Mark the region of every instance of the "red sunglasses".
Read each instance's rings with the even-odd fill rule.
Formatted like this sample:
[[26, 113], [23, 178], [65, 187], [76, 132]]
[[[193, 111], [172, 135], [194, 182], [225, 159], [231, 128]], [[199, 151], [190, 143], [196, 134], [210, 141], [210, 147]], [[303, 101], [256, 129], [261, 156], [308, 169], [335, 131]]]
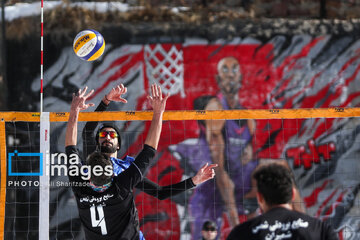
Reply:
[[108, 135], [113, 139], [118, 137], [118, 136], [117, 132], [113, 131], [100, 131], [99, 133], [99, 137], [104, 138]]

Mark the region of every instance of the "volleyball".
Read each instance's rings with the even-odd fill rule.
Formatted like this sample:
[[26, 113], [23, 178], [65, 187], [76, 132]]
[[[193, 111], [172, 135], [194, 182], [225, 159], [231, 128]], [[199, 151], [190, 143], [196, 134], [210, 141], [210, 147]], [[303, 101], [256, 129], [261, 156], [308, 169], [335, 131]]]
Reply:
[[73, 49], [76, 55], [83, 60], [89, 61], [93, 61], [97, 59], [103, 54], [105, 47], [105, 41], [102, 35], [98, 32], [94, 30], [88, 29], [90, 30], [84, 30], [78, 33], [75, 38], [73, 44]]

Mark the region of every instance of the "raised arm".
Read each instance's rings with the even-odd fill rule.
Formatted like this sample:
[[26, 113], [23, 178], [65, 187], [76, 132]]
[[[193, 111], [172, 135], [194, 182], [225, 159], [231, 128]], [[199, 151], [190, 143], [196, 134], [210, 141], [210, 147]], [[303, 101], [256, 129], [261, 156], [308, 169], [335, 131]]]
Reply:
[[161, 186], [154, 182], [146, 178], [135, 187], [141, 190], [148, 194], [161, 200], [163, 200], [181, 193], [193, 188], [202, 183], [210, 179], [214, 178], [215, 173], [213, 168], [217, 166], [217, 164], [209, 164], [211, 165], [206, 164], [200, 169], [194, 177], [181, 181], [181, 182], [165, 186]]
[[95, 106], [94, 105], [93, 103], [86, 104], [85, 102], [88, 97], [93, 93], [93, 90], [86, 94], [87, 88], [86, 86], [84, 89], [79, 89], [78, 93], [77, 94], [73, 94], [73, 97], [71, 105], [69, 118], [66, 131], [65, 142], [65, 146], [73, 146], [77, 145], [77, 130], [78, 116], [80, 111], [86, 109], [91, 106]]
[[161, 88], [154, 83], [151, 87], [151, 96], [147, 96], [149, 100], [154, 112], [152, 120], [149, 131], [145, 140], [144, 147], [140, 154], [136, 157], [134, 162], [124, 172], [115, 177], [116, 183], [121, 185], [130, 190], [137, 185], [142, 181], [143, 175], [147, 169], [149, 165], [149, 160], [154, 157], [158, 144], [162, 128], [162, 117], [165, 110], [166, 102], [169, 96], [169, 94], [163, 98], [162, 95]]
[[[97, 127], [99, 122], [97, 121], [89, 121], [91, 122], [87, 122], [84, 128], [82, 133], [83, 143], [83, 152], [85, 157], [96, 149], [95, 132], [96, 127]], [[127, 102], [128, 101], [121, 96], [127, 93], [127, 88], [122, 84], [119, 85], [111, 89], [109, 93], [105, 95], [104, 96], [102, 100], [95, 110], [95, 112], [100, 111], [106, 111], [111, 101], [127, 103]]]
[[194, 188], [196, 185], [192, 182], [191, 178], [189, 178], [181, 182], [170, 185], [165, 186], [161, 186], [145, 177], [140, 183], [136, 185], [136, 188], [146, 193], [147, 194], [159, 199], [159, 200], [163, 200], [181, 193], [187, 190]]
[[157, 84], [152, 84], [151, 87], [151, 96], [147, 96], [153, 109], [153, 115], [152, 120], [149, 131], [145, 140], [145, 144], [157, 149], [160, 136], [162, 127], [162, 119], [163, 113], [165, 110], [166, 102], [169, 96], [169, 94], [167, 94], [163, 99], [162, 94], [161, 87], [156, 85]]

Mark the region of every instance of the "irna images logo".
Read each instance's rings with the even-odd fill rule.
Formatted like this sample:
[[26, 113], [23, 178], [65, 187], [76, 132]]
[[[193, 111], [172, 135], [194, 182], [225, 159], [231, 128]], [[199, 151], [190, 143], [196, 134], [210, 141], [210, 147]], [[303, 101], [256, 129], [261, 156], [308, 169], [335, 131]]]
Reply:
[[[43, 154], [41, 153], [20, 153], [16, 150], [12, 153], [8, 153], [8, 175], [11, 176], [42, 176], [43, 174]], [[12, 167], [13, 157], [14, 159], [16, 155], [20, 157], [39, 157], [39, 163], [40, 169], [39, 167], [39, 172], [12, 172]]]
[[[44, 160], [43, 153], [21, 153], [16, 150], [12, 153], [8, 153], [8, 176], [43, 176], [44, 173], [47, 176], [80, 176], [84, 180], [89, 180], [92, 173], [96, 176], [106, 175], [107, 176], [113, 176], [113, 170], [112, 166], [105, 166], [104, 168], [98, 165], [93, 167], [86, 165], [82, 165], [79, 158], [77, 154], [70, 154], [69, 157], [64, 153], [50, 153], [46, 150], [45, 157], [45, 167], [44, 164]], [[35, 172], [34, 171], [20, 172], [14, 172], [12, 168], [15, 157], [26, 158], [31, 158], [35, 157], [39, 158], [39, 170]]]

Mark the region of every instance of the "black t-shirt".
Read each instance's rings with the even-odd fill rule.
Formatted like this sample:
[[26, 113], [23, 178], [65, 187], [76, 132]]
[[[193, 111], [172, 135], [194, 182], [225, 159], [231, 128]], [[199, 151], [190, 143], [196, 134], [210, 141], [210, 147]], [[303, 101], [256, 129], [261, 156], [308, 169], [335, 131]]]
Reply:
[[[79, 176], [68, 176], [76, 198], [81, 221], [84, 227], [86, 240], [104, 239], [108, 240], [133, 239], [139, 240], [139, 220], [133, 197], [133, 189], [142, 179], [145, 171], [149, 164], [149, 160], [154, 157], [155, 151], [152, 147], [145, 145], [143, 149], [129, 168], [114, 178], [111, 186], [105, 192], [96, 192], [87, 186], [88, 181], [84, 180]], [[78, 151], [75, 146], [66, 146], [66, 154], [71, 158], [72, 154], [79, 155]], [[78, 167], [82, 167], [79, 163]]]
[[238, 240], [242, 239], [247, 240], [282, 240], [286, 239], [297, 240], [337, 240], [338, 236], [328, 224], [319, 220], [302, 213], [296, 211], [292, 211], [282, 207], [278, 207], [270, 210], [268, 212], [235, 227], [228, 236], [227, 240]]

